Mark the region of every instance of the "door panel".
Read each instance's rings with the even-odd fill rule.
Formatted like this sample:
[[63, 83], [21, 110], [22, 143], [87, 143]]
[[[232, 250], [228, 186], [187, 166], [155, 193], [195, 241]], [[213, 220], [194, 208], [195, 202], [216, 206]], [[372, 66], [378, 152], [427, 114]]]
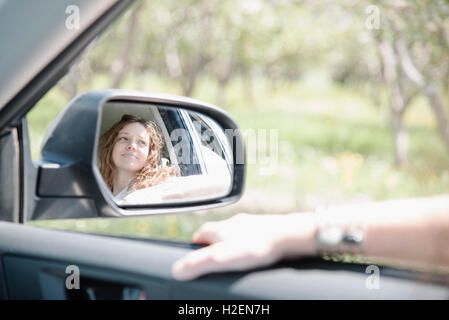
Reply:
[[[106, 298], [119, 299], [126, 292], [136, 299], [141, 294], [129, 294], [144, 292], [147, 299], [380, 299], [449, 299], [449, 287], [431, 282], [440, 280], [430, 278], [425, 281], [417, 281], [419, 274], [405, 272], [389, 268], [380, 268], [380, 290], [368, 290], [365, 283], [369, 275], [365, 273], [366, 266], [354, 264], [329, 262], [319, 259], [304, 259], [280, 264], [255, 271], [209, 275], [190, 282], [178, 282], [173, 279], [170, 272], [172, 264], [179, 258], [193, 249], [191, 245], [143, 240], [122, 239], [102, 236], [52, 230], [4, 222], [0, 222], [0, 254], [2, 259], [1, 284], [3, 298], [18, 299], [49, 299]], [[78, 266], [80, 273], [80, 289], [65, 290], [65, 281], [70, 274], [64, 272], [69, 265]]]
[[[71, 299], [112, 299], [116, 300], [125, 298], [146, 299], [156, 300], [169, 298], [168, 285], [159, 283], [157, 281], [135, 276], [124, 272], [119, 272], [106, 269], [99, 270], [95, 268], [82, 265], [76, 265], [79, 271], [79, 288], [72, 277], [75, 273], [73, 268], [74, 264], [69, 265], [59, 262], [30, 258], [26, 258], [7, 255], [3, 259], [10, 299], [56, 299], [60, 300]], [[129, 292], [135, 292], [131, 297]], [[66, 285], [67, 280], [69, 284], [69, 289]]]

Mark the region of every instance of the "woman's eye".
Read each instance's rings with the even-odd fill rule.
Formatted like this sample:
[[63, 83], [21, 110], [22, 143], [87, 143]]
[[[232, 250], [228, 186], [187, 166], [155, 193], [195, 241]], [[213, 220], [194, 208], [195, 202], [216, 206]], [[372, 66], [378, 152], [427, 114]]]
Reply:
[[138, 142], [142, 145], [146, 145], [146, 142], [142, 140]]
[[119, 140], [123, 141], [127, 141], [128, 140], [127, 137], [120, 137]]

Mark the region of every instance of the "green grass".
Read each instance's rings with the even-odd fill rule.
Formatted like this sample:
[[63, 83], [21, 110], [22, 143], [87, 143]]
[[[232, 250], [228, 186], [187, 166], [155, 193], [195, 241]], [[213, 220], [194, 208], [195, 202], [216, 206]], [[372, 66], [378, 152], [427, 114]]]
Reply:
[[[425, 99], [418, 98], [406, 113], [406, 124], [410, 137], [410, 155], [408, 164], [401, 169], [394, 167], [392, 136], [388, 121], [388, 111], [383, 105], [377, 105], [360, 90], [336, 85], [318, 89], [302, 83], [279, 84], [273, 87], [266, 81], [258, 80], [250, 94], [243, 79], [235, 79], [224, 91], [225, 107], [243, 130], [273, 129], [278, 130], [279, 142], [278, 164], [275, 173], [270, 175], [263, 174], [263, 166], [260, 161], [248, 165], [246, 190], [242, 200], [232, 206], [199, 213], [132, 218], [37, 221], [29, 224], [44, 227], [127, 236], [146, 237], [189, 241], [194, 231], [206, 221], [223, 219], [239, 211], [258, 213], [288, 212], [298, 210], [312, 210], [317, 204], [380, 200], [400, 197], [421, 196], [443, 193], [449, 191], [449, 156], [435, 129], [435, 121]], [[28, 115], [31, 136], [33, 159], [39, 159], [39, 144], [47, 127], [56, 114], [69, 102], [57, 87], [51, 91]], [[168, 80], [160, 81], [154, 76], [130, 78], [125, 81], [123, 88], [181, 94], [179, 87]], [[214, 103], [217, 96], [218, 86], [209, 79], [202, 79], [194, 92], [194, 97]], [[91, 85], [84, 85], [81, 90], [107, 88], [107, 79], [104, 75], [94, 79]], [[381, 102], [385, 93], [380, 91]]]

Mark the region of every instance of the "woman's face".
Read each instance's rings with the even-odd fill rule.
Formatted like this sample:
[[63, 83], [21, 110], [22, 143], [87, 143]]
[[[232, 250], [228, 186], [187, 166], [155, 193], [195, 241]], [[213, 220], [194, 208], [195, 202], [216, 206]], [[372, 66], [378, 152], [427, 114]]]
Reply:
[[117, 141], [114, 146], [112, 154], [112, 160], [117, 170], [127, 171], [129, 173], [135, 173], [143, 167], [147, 159], [149, 152], [150, 137], [148, 132], [142, 124], [138, 123], [129, 123], [120, 130], [117, 137]]

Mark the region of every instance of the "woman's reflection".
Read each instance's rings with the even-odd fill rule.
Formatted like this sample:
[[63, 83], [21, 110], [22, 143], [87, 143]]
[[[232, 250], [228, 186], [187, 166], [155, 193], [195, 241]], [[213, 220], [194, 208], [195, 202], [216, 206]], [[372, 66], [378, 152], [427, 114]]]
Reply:
[[[100, 172], [110, 190], [114, 196], [114, 200], [120, 204], [146, 204], [179, 201], [190, 201], [221, 197], [227, 194], [232, 183], [229, 173], [226, 168], [226, 162], [211, 151], [202, 150], [203, 157], [215, 170], [207, 174], [194, 175], [182, 177], [175, 174], [180, 171], [172, 166], [161, 166], [161, 156], [164, 143], [159, 127], [155, 123], [136, 116], [126, 114], [106, 132], [100, 138], [98, 155]], [[224, 177], [223, 172], [227, 172]]]
[[128, 195], [135, 191], [160, 184], [170, 177], [176, 176], [174, 167], [161, 167], [161, 153], [163, 145], [163, 141], [158, 126], [153, 122], [131, 115], [126, 114], [106, 132], [100, 137], [99, 158], [99, 163], [100, 171], [108, 187], [117, 200], [122, 200]]

